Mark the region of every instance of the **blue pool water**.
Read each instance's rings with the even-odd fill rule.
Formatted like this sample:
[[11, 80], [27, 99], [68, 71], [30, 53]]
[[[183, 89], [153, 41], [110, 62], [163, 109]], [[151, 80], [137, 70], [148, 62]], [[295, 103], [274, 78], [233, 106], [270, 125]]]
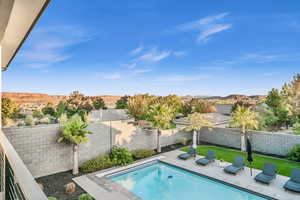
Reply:
[[112, 180], [118, 183], [136, 195], [144, 200], [209, 200], [265, 200], [267, 199], [259, 196], [213, 180], [203, 177], [182, 169], [166, 164], [159, 162], [157, 163], [125, 173], [109, 177]]

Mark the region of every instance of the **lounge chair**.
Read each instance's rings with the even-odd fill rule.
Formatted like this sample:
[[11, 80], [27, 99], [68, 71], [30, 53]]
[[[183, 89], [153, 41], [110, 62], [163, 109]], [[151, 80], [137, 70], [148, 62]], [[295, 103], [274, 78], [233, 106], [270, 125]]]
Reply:
[[254, 179], [259, 182], [267, 184], [270, 184], [271, 181], [276, 178], [276, 174], [277, 168], [275, 164], [269, 163], [265, 163], [264, 166], [263, 171], [260, 173], [256, 175]]
[[283, 187], [285, 188], [283, 189], [290, 190], [296, 192], [300, 192], [300, 168], [293, 168], [292, 171], [290, 179], [287, 181]]
[[210, 163], [210, 162], [214, 162], [215, 160], [215, 152], [211, 150], [208, 150], [207, 155], [206, 154], [205, 158], [201, 158], [196, 161], [197, 164], [200, 165], [206, 165]]
[[237, 158], [236, 156], [234, 163], [231, 165], [224, 168], [224, 171], [231, 174], [238, 174], [236, 173], [242, 169], [244, 169], [244, 158], [240, 156], [238, 156]]
[[179, 155], [178, 156], [179, 159], [186, 160], [195, 156], [196, 154], [196, 149], [192, 148], [189, 149], [191, 150], [187, 151], [189, 152], [183, 153]]

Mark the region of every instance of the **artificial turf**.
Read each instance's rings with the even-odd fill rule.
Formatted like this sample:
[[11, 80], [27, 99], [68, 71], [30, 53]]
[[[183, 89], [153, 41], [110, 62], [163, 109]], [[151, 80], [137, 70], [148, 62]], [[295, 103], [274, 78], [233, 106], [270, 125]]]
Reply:
[[[252, 168], [261, 169], [263, 169], [264, 162], [268, 162], [276, 164], [278, 169], [277, 173], [286, 176], [290, 176], [291, 170], [293, 168], [300, 168], [300, 163], [291, 161], [284, 159], [275, 158], [275, 157], [266, 156], [258, 154], [254, 154], [252, 155], [253, 157]], [[202, 145], [197, 147], [197, 153], [200, 155], [206, 155], [207, 151], [211, 150], [215, 151], [216, 157], [218, 160], [222, 159], [227, 162], [233, 162], [235, 157], [238, 156], [243, 156], [245, 160], [247, 159], [247, 153], [236, 150], [235, 150], [219, 147]], [[190, 147], [185, 147], [180, 150], [184, 151], [188, 151]], [[246, 166], [250, 166], [248, 162], [246, 161]]]

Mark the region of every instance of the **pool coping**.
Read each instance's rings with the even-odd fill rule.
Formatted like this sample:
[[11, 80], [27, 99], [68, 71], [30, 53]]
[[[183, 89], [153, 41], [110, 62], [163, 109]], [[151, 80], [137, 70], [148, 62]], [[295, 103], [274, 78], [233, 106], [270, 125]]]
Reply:
[[114, 182], [106, 177], [112, 174], [126, 170], [133, 169], [151, 162], [154, 162], [165, 158], [163, 154], [157, 155], [136, 161], [128, 165], [120, 167], [121, 166], [106, 169], [98, 171], [77, 177], [72, 179], [72, 180], [93, 197], [94, 199], [99, 200], [105, 199], [108, 200], [116, 200], [114, 199], [123, 200], [143, 200], [136, 195], [120, 185]]
[[201, 176], [208, 179], [212, 180], [216, 182], [223, 183], [221, 184], [227, 185], [231, 187], [233, 187], [239, 190], [240, 190], [256, 195], [260, 197], [266, 198], [268, 200], [280, 200], [275, 198], [274, 198], [248, 189], [246, 188], [241, 187], [237, 185], [229, 183], [219, 179], [213, 178], [215, 177], [208, 176], [204, 174], [190, 170], [180, 166], [172, 164], [167, 161], [158, 161], [165, 164], [176, 167], [180, 169], [184, 170], [196, 175]]
[[[215, 182], [217, 182], [246, 192], [262, 197], [268, 200], [280, 200], [275, 198], [274, 198], [245, 188], [223, 181], [219, 179], [214, 178], [201, 173], [193, 171], [188, 169], [174, 164], [170, 162], [158, 159], [159, 160], [155, 160], [144, 163], [135, 167], [130, 167], [130, 168], [106, 175], [105, 177], [110, 180], [110, 178], [132, 172], [132, 171], [147, 167], [155, 164], [159, 162], [172, 167], [178, 168], [180, 169], [196, 175], [199, 176], [206, 178]], [[124, 188], [121, 184], [120, 186]], [[129, 191], [129, 192], [133, 193], [130, 191]]]
[[105, 171], [101, 171], [101, 173], [97, 172], [93, 173], [95, 176], [99, 178], [105, 176], [109, 176], [116, 173], [120, 173], [121, 171], [125, 171], [131, 169], [131, 168], [135, 168], [142, 165], [152, 162], [154, 162], [158, 160], [163, 159], [166, 157], [161, 155], [160, 156], [156, 156], [146, 159], [140, 160], [136, 162], [125, 166], [119, 167]]
[[[126, 166], [110, 168], [108, 169], [99, 171], [85, 175], [84, 176], [89, 179], [100, 187], [105, 188], [102, 183], [104, 182], [112, 187], [108, 192], [112, 193], [116, 193], [116, 195], [119, 195], [118, 198], [120, 200], [124, 199], [141, 200], [141, 199], [131, 192], [119, 184], [113, 181], [108, 178], [110, 176], [117, 175], [120, 173], [130, 171], [140, 167], [146, 167], [146, 165], [152, 164], [156, 162], [160, 162], [185, 170], [189, 172], [209, 179], [218, 182], [235, 188], [240, 190], [245, 191], [264, 198], [268, 200], [281, 200], [282, 194], [281, 196], [278, 192], [272, 193], [260, 189], [258, 182], [253, 189], [253, 186], [250, 190], [247, 185], [240, 186], [239, 183], [230, 180], [230, 182], [226, 181], [226, 177], [222, 179], [222, 178], [219, 179], [210, 175], [205, 174], [200, 172], [196, 169], [189, 169], [188, 166], [184, 166], [190, 161], [183, 161], [178, 159], [177, 156], [174, 159], [174, 155], [177, 155], [183, 151], [177, 150], [169, 152], [141, 160], [135, 162]], [[254, 191], [255, 187], [259, 188], [258, 190], [266, 192], [264, 193]], [[103, 199], [103, 196], [98, 196], [98, 197], [91, 195], [96, 199]], [[77, 183], [77, 179], [81, 177], [79, 177], [72, 179]], [[89, 189], [87, 186], [85, 187], [79, 184], [84, 189]], [[298, 198], [298, 194], [295, 194], [296, 198]], [[290, 200], [290, 198], [285, 198], [283, 199]], [[278, 198], [273, 196], [280, 196]], [[197, 157], [203, 157], [202, 155]], [[274, 195], [272, 196], [266, 194], [268, 194]], [[110, 199], [116, 199], [116, 197]], [[209, 165], [205, 167], [210, 167]], [[244, 177], [240, 177], [243, 179]]]

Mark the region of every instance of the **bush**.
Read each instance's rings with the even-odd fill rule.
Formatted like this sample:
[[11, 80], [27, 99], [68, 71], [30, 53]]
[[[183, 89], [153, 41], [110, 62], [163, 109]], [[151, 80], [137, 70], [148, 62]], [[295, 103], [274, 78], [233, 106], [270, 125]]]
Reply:
[[287, 156], [289, 160], [300, 162], [300, 145], [297, 145], [293, 147], [293, 148]]
[[25, 120], [25, 125], [28, 126], [33, 126], [35, 124], [34, 119], [32, 115], [26, 115], [25, 119], [24, 122]]
[[131, 152], [126, 148], [114, 146], [110, 155], [111, 161], [116, 165], [126, 165], [132, 162], [133, 162], [133, 158]]
[[157, 97], [147, 94], [141, 94], [139, 95], [135, 95], [128, 98], [127, 105], [128, 113], [131, 117], [135, 118], [136, 121], [140, 120], [144, 120], [146, 117], [147, 112], [150, 105], [152, 103], [157, 99]]
[[42, 112], [38, 110], [34, 110], [32, 113], [33, 118], [39, 118], [39, 119], [43, 117], [43, 113]]
[[174, 116], [173, 119], [175, 119], [176, 115], [176, 114], [181, 113], [183, 109], [183, 105], [181, 97], [180, 97], [176, 95], [169, 95], [167, 96], [159, 97], [158, 100], [160, 104], [165, 104], [172, 109], [172, 112]]
[[85, 173], [88, 173], [104, 169], [108, 168], [113, 166], [113, 163], [108, 155], [103, 155], [105, 156], [99, 156], [95, 158], [89, 160], [84, 163], [83, 164], [80, 168], [81, 171]]
[[118, 109], [127, 109], [127, 104], [129, 96], [126, 95], [122, 97], [118, 100], [117, 99], [116, 106], [115, 108]]
[[185, 103], [184, 104], [182, 108], [182, 115], [183, 113], [186, 117], [188, 115], [196, 112], [201, 113], [210, 113], [215, 112], [217, 111], [215, 106], [214, 104], [204, 100], [196, 98], [194, 98], [189, 101]]
[[203, 113], [213, 113], [217, 112], [217, 110], [214, 104], [209, 103], [205, 104], [205, 105], [203, 109]]
[[293, 134], [298, 135], [300, 135], [300, 123], [297, 123], [293, 125]]
[[92, 196], [91, 196], [88, 194], [81, 194], [78, 198], [78, 200], [93, 200]]
[[94, 98], [92, 102], [94, 109], [98, 110], [101, 109], [107, 109], [107, 108], [104, 101], [101, 97], [98, 97]]
[[2, 101], [1, 108], [1, 115], [2, 125], [6, 125], [8, 119], [13, 119], [17, 118], [18, 112], [19, 114], [20, 109], [19, 105], [15, 103], [15, 102], [8, 98], [1, 98], [1, 103]]
[[276, 128], [276, 125], [278, 121], [278, 117], [275, 116], [275, 114], [271, 108], [265, 104], [261, 104], [263, 105], [256, 106], [255, 109], [255, 110], [258, 114], [257, 119], [259, 123], [258, 131], [259, 130], [268, 130], [274, 128]]
[[42, 107], [42, 111], [44, 115], [48, 115], [55, 116], [56, 114], [56, 112], [54, 106], [52, 104], [48, 103], [43, 109]]
[[134, 150], [131, 152], [134, 159], [140, 159], [144, 158], [149, 157], [155, 154], [155, 151], [150, 149], [138, 149]]

